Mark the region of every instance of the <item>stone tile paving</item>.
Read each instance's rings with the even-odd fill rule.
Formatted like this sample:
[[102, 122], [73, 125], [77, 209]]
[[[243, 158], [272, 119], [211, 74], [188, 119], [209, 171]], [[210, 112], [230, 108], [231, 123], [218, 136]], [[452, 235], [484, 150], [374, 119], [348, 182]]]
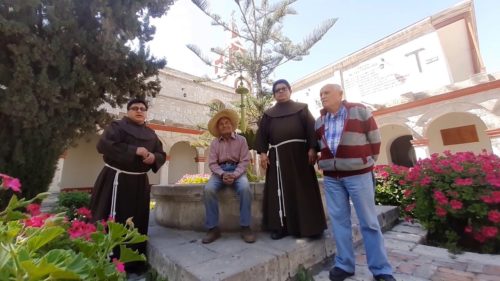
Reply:
[[[390, 230], [384, 233], [386, 247], [390, 261], [395, 272], [394, 276], [399, 281], [420, 281], [424, 280], [441, 281], [500, 281], [500, 255], [493, 255], [479, 254], [466, 252], [459, 255], [452, 255], [445, 249], [423, 245], [420, 244], [424, 240], [426, 233], [420, 225], [402, 222]], [[365, 251], [363, 245], [359, 245], [356, 249], [356, 275], [345, 280], [351, 281], [374, 280], [367, 266]], [[331, 263], [313, 278], [317, 281], [328, 281], [328, 271], [331, 267]]]

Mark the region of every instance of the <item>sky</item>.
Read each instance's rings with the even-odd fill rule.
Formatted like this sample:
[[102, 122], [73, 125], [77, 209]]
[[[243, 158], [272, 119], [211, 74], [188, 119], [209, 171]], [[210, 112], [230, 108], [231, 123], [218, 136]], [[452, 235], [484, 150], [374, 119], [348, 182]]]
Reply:
[[[339, 18], [333, 27], [310, 51], [310, 55], [297, 62], [289, 62], [278, 67], [274, 73], [274, 79], [284, 78], [292, 82], [304, 77], [404, 28], [461, 2], [456, 0], [307, 0], [299, 0], [291, 6], [297, 11], [297, 15], [287, 16], [283, 24], [283, 33], [296, 43], [300, 42], [327, 18]], [[186, 44], [196, 44], [203, 52], [212, 57], [209, 48], [227, 46], [231, 35], [220, 27], [211, 25], [211, 20], [188, 0], [177, 0], [164, 17], [152, 21], [157, 28], [155, 37], [149, 46], [153, 55], [167, 59], [167, 67], [169, 67], [198, 76], [213, 75], [213, 69], [205, 66], [194, 53], [187, 49]], [[500, 72], [500, 0], [475, 0], [474, 3], [480, 51], [488, 73]], [[210, 12], [218, 14], [228, 22], [231, 16], [231, 11], [237, 8], [233, 0], [208, 0]]]

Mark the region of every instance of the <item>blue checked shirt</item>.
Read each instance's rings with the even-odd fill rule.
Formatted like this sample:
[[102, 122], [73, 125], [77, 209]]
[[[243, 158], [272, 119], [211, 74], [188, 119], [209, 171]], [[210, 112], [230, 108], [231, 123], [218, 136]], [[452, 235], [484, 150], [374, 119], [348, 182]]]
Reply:
[[325, 123], [325, 136], [329, 147], [333, 155], [336, 155], [336, 152], [341, 139], [345, 121], [347, 117], [347, 111], [344, 105], [341, 105], [339, 109], [336, 114], [327, 113]]

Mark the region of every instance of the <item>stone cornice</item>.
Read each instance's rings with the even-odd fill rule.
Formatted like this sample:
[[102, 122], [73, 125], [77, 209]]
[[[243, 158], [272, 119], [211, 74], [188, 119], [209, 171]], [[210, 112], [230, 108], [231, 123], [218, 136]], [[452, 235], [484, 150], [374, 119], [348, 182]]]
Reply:
[[292, 84], [293, 91], [299, 91], [333, 76], [336, 70], [344, 71], [360, 63], [383, 53], [389, 50], [409, 42], [419, 37], [434, 31], [444, 26], [463, 19], [471, 23], [473, 29], [469, 31], [473, 37], [477, 38], [477, 33], [475, 19], [473, 12], [473, 8], [472, 1], [468, 0], [458, 4], [435, 15], [424, 19], [414, 24], [402, 29], [355, 52], [350, 54], [336, 62], [328, 65], [319, 70], [300, 79]]
[[204, 86], [213, 88], [218, 90], [225, 91], [229, 93], [234, 94], [234, 89], [231, 87], [218, 83], [210, 81], [204, 82], [195, 82], [203, 79], [203, 77], [201, 77], [190, 74], [177, 70], [171, 68], [165, 67], [166, 68], [160, 70], [159, 73], [168, 76], [172, 76], [180, 79], [189, 81], [193, 83], [199, 83], [204, 85]]

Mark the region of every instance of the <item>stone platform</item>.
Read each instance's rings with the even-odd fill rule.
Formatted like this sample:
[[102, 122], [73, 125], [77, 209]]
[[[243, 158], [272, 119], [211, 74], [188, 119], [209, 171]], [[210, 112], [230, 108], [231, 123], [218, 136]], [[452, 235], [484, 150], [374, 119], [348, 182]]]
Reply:
[[[271, 240], [267, 232], [258, 232], [256, 243], [248, 244], [242, 241], [238, 232], [224, 232], [220, 239], [210, 244], [202, 244], [200, 239], [204, 236], [204, 232], [200, 232], [167, 228], [151, 222], [149, 233], [148, 260], [152, 267], [156, 269], [160, 275], [176, 281], [219, 280], [236, 280], [283, 281], [288, 280], [296, 274], [300, 264], [307, 268], [321, 264], [335, 253], [335, 246], [329, 230], [324, 232], [324, 237], [315, 240], [287, 237], [280, 240]], [[398, 218], [398, 212], [395, 207], [385, 206], [377, 206], [378, 215], [381, 226], [385, 229], [391, 228]], [[356, 226], [353, 231], [353, 237], [357, 244], [361, 241], [359, 230]], [[353, 212], [353, 223], [357, 224], [357, 220]]]

